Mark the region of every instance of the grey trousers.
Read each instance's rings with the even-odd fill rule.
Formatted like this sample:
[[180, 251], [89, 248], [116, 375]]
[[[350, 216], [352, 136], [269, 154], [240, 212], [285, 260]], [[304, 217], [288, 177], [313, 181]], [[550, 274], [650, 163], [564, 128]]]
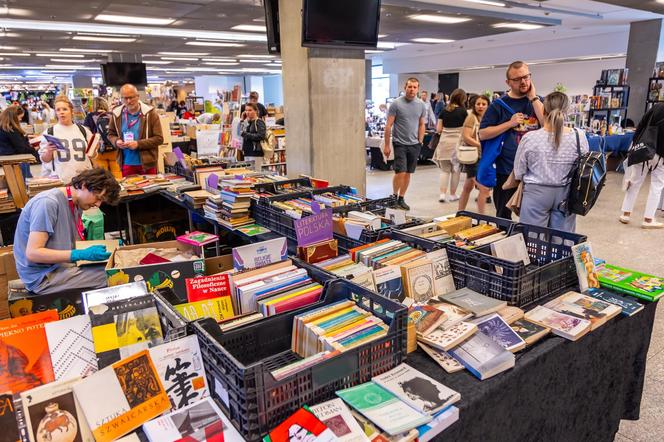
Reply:
[[78, 289], [103, 288], [107, 286], [107, 282], [105, 270], [105, 264], [78, 267], [72, 264], [62, 264], [57, 269], [46, 276], [33, 291], [35, 294], [49, 294]]
[[567, 199], [569, 191], [569, 186], [548, 186], [526, 183], [525, 182], [520, 212], [520, 222], [574, 233], [576, 225], [576, 214], [567, 215], [560, 208], [561, 203]]

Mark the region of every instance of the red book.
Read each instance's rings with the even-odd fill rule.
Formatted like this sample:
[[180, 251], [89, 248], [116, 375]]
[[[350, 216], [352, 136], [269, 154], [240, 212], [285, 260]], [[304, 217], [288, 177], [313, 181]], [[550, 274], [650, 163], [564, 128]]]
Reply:
[[264, 438], [264, 441], [277, 442], [288, 442], [294, 440], [309, 440], [313, 441], [322, 440], [335, 440], [334, 433], [328, 428], [306, 408], [301, 408], [293, 414], [269, 433], [268, 437]]
[[161, 263], [167, 263], [172, 261], [157, 255], [153, 253], [148, 253], [139, 262], [139, 264], [144, 265], [154, 264]]
[[230, 275], [226, 273], [194, 278], [189, 278], [185, 279], [187, 297], [188, 302], [192, 302], [227, 296], [231, 295]]

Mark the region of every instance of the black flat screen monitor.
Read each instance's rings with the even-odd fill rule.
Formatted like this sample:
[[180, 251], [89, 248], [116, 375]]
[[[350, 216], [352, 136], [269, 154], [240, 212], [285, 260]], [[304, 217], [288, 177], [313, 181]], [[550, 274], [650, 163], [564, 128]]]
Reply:
[[135, 85], [147, 85], [147, 78], [146, 65], [142, 63], [132, 63], [110, 62], [111, 63], [102, 64], [102, 75], [104, 84], [108, 86], [121, 86], [128, 83]]
[[377, 44], [380, 15], [380, 0], [304, 0], [303, 9], [302, 45], [306, 47], [314, 47], [363, 48], [375, 48]]
[[280, 54], [280, 37], [278, 0], [264, 0], [265, 18], [267, 33], [268, 54]]

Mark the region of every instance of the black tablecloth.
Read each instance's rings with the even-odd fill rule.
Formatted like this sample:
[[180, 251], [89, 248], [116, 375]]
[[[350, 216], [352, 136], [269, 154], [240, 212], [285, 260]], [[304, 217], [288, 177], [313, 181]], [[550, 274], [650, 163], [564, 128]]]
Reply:
[[482, 382], [466, 371], [448, 374], [419, 349], [408, 356], [407, 363], [460, 393], [460, 420], [438, 436], [436, 440], [453, 441], [543, 441], [588, 442], [593, 441], [612, 442], [622, 419], [638, 420], [647, 357], [657, 304], [646, 304], [645, 309], [631, 317], [617, 317], [574, 343], [552, 335], [536, 343], [532, 348], [518, 353], [515, 368]]

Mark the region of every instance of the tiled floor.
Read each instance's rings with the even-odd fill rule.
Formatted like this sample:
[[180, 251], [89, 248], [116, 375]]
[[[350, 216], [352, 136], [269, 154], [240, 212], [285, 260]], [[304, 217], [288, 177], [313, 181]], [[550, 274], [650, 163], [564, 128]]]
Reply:
[[[616, 220], [619, 214], [623, 196], [621, 189], [622, 174], [610, 172], [607, 180], [607, 184], [593, 210], [585, 217], [577, 217], [577, 232], [587, 235], [592, 244], [595, 255], [615, 264], [664, 276], [664, 230], [646, 230], [639, 228], [648, 190], [645, 184], [641, 190], [630, 225], [622, 225]], [[641, 418], [637, 421], [623, 421], [615, 440], [616, 442], [664, 440], [664, 346], [664, 309], [659, 307], [649, 350], [645, 386], [641, 406]], [[438, 169], [434, 166], [421, 166], [412, 177], [410, 189], [406, 196], [406, 201], [411, 207], [411, 214], [430, 217], [453, 213], [457, 210], [457, 203], [438, 203]], [[376, 171], [367, 171], [367, 195], [373, 198], [383, 197], [392, 193], [392, 172]], [[472, 195], [468, 210], [476, 210]], [[663, 212], [657, 212], [658, 220], [662, 221]], [[495, 214], [493, 206], [489, 205], [489, 214]]]

